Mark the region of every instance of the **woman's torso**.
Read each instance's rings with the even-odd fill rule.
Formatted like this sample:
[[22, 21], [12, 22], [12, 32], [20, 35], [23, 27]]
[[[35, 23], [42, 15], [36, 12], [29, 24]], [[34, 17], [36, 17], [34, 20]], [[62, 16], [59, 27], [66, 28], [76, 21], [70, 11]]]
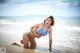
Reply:
[[40, 23], [42, 24], [36, 29], [35, 28], [35, 32], [41, 36], [46, 36], [48, 32], [49, 27], [45, 28], [44, 27], [44, 23]]
[[[44, 23], [41, 23], [39, 27], [35, 29], [35, 32], [41, 36], [46, 36], [48, 32], [48, 30], [50, 27], [50, 26], [44, 30], [43, 31], [44, 27]], [[33, 35], [32, 32], [29, 32], [28, 34], [29, 36]]]

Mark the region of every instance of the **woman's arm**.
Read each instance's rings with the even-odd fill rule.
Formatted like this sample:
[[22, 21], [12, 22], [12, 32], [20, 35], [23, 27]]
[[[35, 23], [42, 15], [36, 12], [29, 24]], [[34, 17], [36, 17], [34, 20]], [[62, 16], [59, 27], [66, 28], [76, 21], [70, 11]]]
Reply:
[[40, 37], [35, 31], [35, 29], [39, 27], [40, 25], [41, 24], [37, 24], [31, 27], [31, 31], [33, 34], [34, 35], [39, 38]]
[[52, 51], [52, 28], [50, 28], [49, 31], [49, 50]]

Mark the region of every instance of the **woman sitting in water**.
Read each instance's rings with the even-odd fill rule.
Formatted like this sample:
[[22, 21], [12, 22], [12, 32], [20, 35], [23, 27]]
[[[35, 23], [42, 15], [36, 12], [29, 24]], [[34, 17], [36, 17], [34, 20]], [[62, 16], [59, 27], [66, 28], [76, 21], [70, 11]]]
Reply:
[[32, 47], [36, 46], [36, 43], [35, 38], [40, 38], [42, 36], [46, 36], [48, 32], [49, 34], [49, 49], [51, 52], [52, 48], [52, 30], [51, 26], [55, 25], [54, 24], [54, 20], [53, 16], [51, 16], [47, 17], [44, 21], [44, 23], [40, 23], [35, 25], [31, 27], [31, 31], [29, 32], [25, 32], [23, 35], [23, 40], [22, 38], [21, 43], [23, 43], [24, 48], [29, 48], [29, 41], [30, 43], [30, 47]]

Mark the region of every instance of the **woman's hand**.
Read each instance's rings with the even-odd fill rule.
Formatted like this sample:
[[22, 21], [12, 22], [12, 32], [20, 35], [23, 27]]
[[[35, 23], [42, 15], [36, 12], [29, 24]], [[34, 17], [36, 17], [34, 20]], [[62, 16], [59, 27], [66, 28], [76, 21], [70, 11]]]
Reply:
[[38, 38], [42, 37], [35, 32], [35, 27], [37, 29], [41, 24], [42, 23], [38, 24], [37, 24], [31, 27], [31, 31], [34, 36]]
[[49, 48], [50, 53], [52, 50], [52, 48]]
[[40, 38], [41, 36], [37, 34], [35, 34], [35, 37]]

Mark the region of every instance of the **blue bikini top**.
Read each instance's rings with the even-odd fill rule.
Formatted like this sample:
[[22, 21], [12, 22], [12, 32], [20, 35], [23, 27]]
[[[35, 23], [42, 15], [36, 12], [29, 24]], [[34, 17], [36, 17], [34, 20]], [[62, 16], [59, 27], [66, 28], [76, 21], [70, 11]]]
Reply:
[[[41, 23], [42, 24], [42, 27], [39, 30], [36, 30], [36, 33], [38, 33], [39, 35], [41, 35], [41, 36], [46, 36], [48, 32], [48, 29], [45, 32], [43, 31], [43, 26], [45, 25], [43, 23]], [[49, 27], [48, 28], [49, 28]]]

